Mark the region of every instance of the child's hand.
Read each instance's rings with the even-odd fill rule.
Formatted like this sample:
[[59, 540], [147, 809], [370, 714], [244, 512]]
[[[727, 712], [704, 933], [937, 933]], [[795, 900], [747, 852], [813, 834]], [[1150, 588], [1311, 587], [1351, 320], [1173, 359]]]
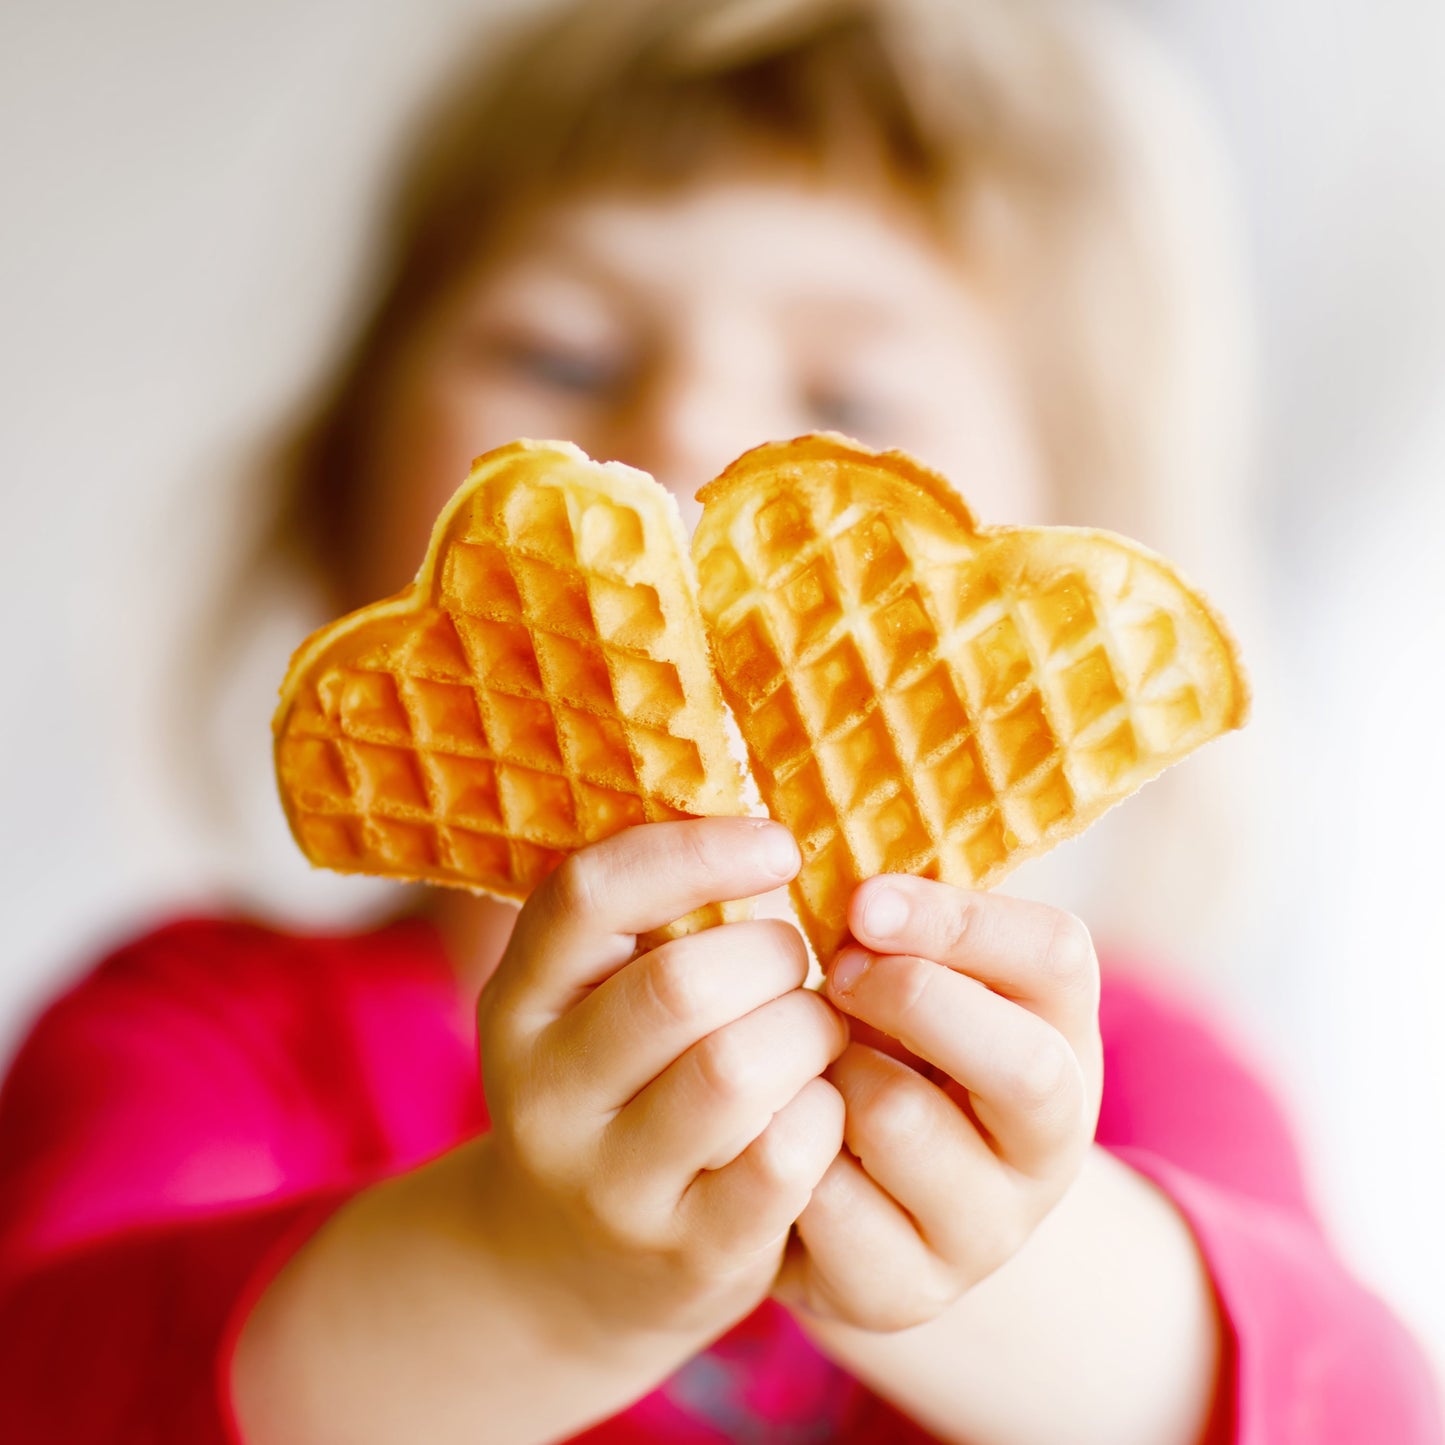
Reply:
[[493, 1129], [483, 1151], [485, 1219], [524, 1292], [567, 1339], [613, 1348], [642, 1333], [715, 1335], [753, 1307], [773, 1285], [790, 1227], [841, 1147], [843, 1107], [838, 1092], [820, 1076], [847, 1044], [847, 1025], [825, 999], [801, 989], [808, 961], [797, 930], [777, 920], [735, 923], [673, 941], [633, 960], [634, 934], [659, 927], [703, 904], [766, 892], [793, 875], [800, 861], [793, 840], [775, 824], [733, 817], [636, 827], [574, 855], [533, 896], [518, 918], [510, 945], [479, 1003], [480, 1048]]
[[1015, 1254], [1076, 1178], [1093, 1136], [1102, 1084], [1097, 963], [1087, 929], [1075, 918], [1052, 908], [999, 895], [971, 893], [909, 876], [869, 879], [854, 894], [848, 919], [859, 945], [843, 949], [830, 969], [828, 990], [838, 1007], [854, 1019], [853, 1042], [827, 1073], [846, 1102], [846, 1146], [803, 1212], [778, 1289], [782, 1297], [814, 1314], [875, 1331], [902, 1328], [930, 1319]]

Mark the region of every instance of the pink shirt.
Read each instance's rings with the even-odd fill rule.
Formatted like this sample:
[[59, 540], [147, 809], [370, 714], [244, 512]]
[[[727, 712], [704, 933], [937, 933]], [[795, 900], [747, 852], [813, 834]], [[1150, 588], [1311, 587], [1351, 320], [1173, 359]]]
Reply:
[[[116, 953], [41, 1017], [0, 1094], [0, 1438], [12, 1443], [219, 1445], [239, 1439], [227, 1399], [228, 1354], [244, 1313], [282, 1261], [339, 1201], [365, 1182], [419, 1163], [484, 1127], [470, 1004], [459, 995], [435, 934], [412, 922], [358, 936], [299, 938], [239, 922], [191, 921], [165, 928]], [[1440, 1445], [1435, 1388], [1419, 1352], [1380, 1302], [1344, 1273], [1311, 1215], [1286, 1123], [1262, 1086], [1198, 1015], [1134, 981], [1107, 975], [1101, 1012], [1107, 1069], [1098, 1141], [1167, 1190], [1194, 1229], [1212, 1273], [1232, 1339], [1213, 1440], [1250, 1445]], [[929, 1437], [814, 1351], [781, 1307], [766, 1304], [652, 1395], [578, 1438], [593, 1443], [926, 1441]]]

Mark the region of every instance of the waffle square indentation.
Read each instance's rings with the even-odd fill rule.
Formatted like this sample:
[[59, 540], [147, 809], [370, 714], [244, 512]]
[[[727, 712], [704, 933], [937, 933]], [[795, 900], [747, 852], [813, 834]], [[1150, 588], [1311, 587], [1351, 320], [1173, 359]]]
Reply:
[[1048, 654], [1068, 648], [1080, 641], [1098, 625], [1087, 582], [1076, 576], [1068, 576], [1040, 592], [1026, 604]]
[[427, 747], [445, 747], [482, 750], [486, 747], [486, 737], [474, 690], [470, 686], [413, 678], [409, 682], [408, 690], [415, 715], [419, 743]]
[[976, 883], [1007, 859], [1009, 850], [1004, 822], [997, 810], [992, 810], [976, 826], [946, 843], [941, 861], [943, 875], [952, 878], [964, 877]]
[[861, 807], [856, 814], [857, 824], [852, 829], [860, 870], [864, 875], [905, 870], [914, 860], [931, 849], [931, 838], [913, 800], [906, 791], [899, 791], [890, 796]]
[[486, 687], [535, 696], [543, 687], [530, 635], [526, 627], [518, 623], [460, 616], [457, 620], [458, 631], [472, 659], [472, 671]]
[[678, 670], [672, 663], [619, 652], [611, 651], [607, 657], [617, 703], [624, 715], [652, 726], [667, 729], [686, 701]]
[[600, 640], [620, 647], [641, 651], [652, 650], [665, 632], [666, 622], [659, 594], [655, 588], [645, 583], [626, 584], [595, 576], [590, 586], [592, 612]]
[[855, 876], [852, 857], [841, 834], [835, 833], [816, 846], [816, 851], [806, 852], [804, 865], [797, 879], [797, 886], [806, 907], [821, 926], [808, 931], [840, 939], [846, 928], [846, 919], [834, 913], [838, 901], [846, 898]]
[[419, 626], [409, 635], [404, 648], [404, 671], [413, 676], [426, 676], [447, 679], [462, 679], [470, 676], [471, 665], [463, 645], [449, 616], [441, 612], [424, 625]]
[[836, 582], [825, 558], [820, 555], [801, 570], [787, 583], [782, 592], [785, 623], [790, 634], [789, 645], [795, 655], [807, 653], [823, 641], [842, 615]]
[[593, 629], [593, 619], [586, 589], [580, 577], [536, 559], [514, 554], [513, 567], [528, 619], [540, 630], [575, 636], [590, 636]]
[[609, 786], [626, 789], [636, 785], [625, 733], [617, 719], [609, 716], [600, 716], [560, 705], [556, 712], [558, 735], [569, 769], [575, 774]]
[[551, 708], [541, 701], [498, 693], [490, 695], [488, 709], [490, 715], [488, 733], [499, 757], [550, 770], [560, 767], [561, 761]]
[[909, 570], [909, 559], [883, 515], [874, 513], [839, 536], [834, 543], [840, 578], [849, 591], [866, 607]]
[[800, 752], [806, 754], [808, 742], [803, 722], [789, 689], [784, 686], [779, 688], [754, 711], [750, 718], [755, 771], [761, 774], [787, 772]]
[[575, 786], [578, 820], [584, 833], [598, 835], [609, 834], [646, 821], [646, 815], [642, 799], [637, 794], [601, 787], [580, 780]]
[[355, 817], [311, 814], [301, 814], [296, 821], [297, 831], [308, 855], [327, 866], [345, 868], [363, 861], [365, 854], [361, 820]]
[[858, 713], [872, 695], [872, 686], [861, 654], [851, 636], [844, 636], [813, 664], [800, 667], [794, 684], [798, 701], [814, 738], [830, 733]]
[[1072, 758], [1072, 770], [1082, 790], [1096, 795], [1113, 789], [1138, 763], [1140, 750], [1131, 723], [1124, 721], [1100, 742], [1075, 751]]
[[644, 536], [641, 520], [631, 509], [605, 500], [597, 500], [590, 503], [581, 513], [577, 554], [582, 565], [600, 572], [621, 575], [644, 552]]
[[521, 597], [504, 554], [494, 545], [453, 542], [448, 552], [443, 572], [441, 596], [443, 606], [447, 612], [489, 617], [516, 618], [521, 614]]
[[410, 740], [410, 723], [394, 677], [385, 672], [347, 670], [342, 672], [338, 698], [340, 729], [347, 735], [403, 744]]
[[435, 831], [431, 825], [373, 814], [367, 822], [368, 851], [391, 867], [413, 873], [438, 867], [440, 859]]
[[444, 849], [450, 856], [450, 866], [463, 877], [485, 883], [506, 880], [510, 865], [510, 852], [507, 837], [494, 834], [477, 832], [457, 827], [448, 827], [441, 830]]
[[1204, 719], [1198, 693], [1192, 685], [1188, 685], [1166, 697], [1138, 702], [1134, 710], [1134, 719], [1142, 741], [1156, 752], [1186, 746]]
[[937, 641], [937, 634], [917, 588], [910, 586], [875, 614], [873, 624], [883, 656], [887, 659], [886, 680], [892, 682], [914, 669], [919, 662], [931, 656]]
[[967, 647], [966, 658], [971, 683], [982, 710], [989, 711], [1009, 706], [1019, 689], [1027, 685], [1032, 676], [1032, 662], [1022, 635], [1012, 617], [1006, 612], [975, 637]]
[[329, 811], [348, 808], [352, 792], [344, 763], [335, 744], [328, 739], [302, 736], [286, 736], [281, 743], [280, 758], [283, 774], [290, 779], [293, 795], [301, 808]]
[[449, 821], [484, 829], [502, 827], [502, 817], [495, 764], [488, 760], [435, 753], [428, 760], [436, 793], [438, 814]]
[[514, 840], [512, 847], [512, 875], [522, 893], [530, 892], [564, 861], [567, 852], [534, 844], [521, 840]]
[[957, 747], [935, 762], [919, 769], [916, 780], [917, 793], [924, 806], [937, 822], [940, 832], [951, 830], [970, 815], [994, 803], [995, 794], [983, 767], [976, 738], [968, 736]]
[[875, 709], [854, 726], [818, 747], [819, 756], [835, 797], [846, 800], [844, 806], [850, 807], [877, 787], [882, 780], [897, 776], [897, 755], [882, 714]]
[[500, 764], [497, 770], [500, 799], [508, 830], [526, 838], [567, 846], [567, 840], [576, 834], [576, 813], [572, 791], [565, 777]]
[[803, 508], [791, 497], [783, 496], [769, 502], [756, 512], [756, 532], [766, 582], [778, 571], [789, 566], [815, 536]]
[[415, 755], [408, 749], [353, 742], [349, 746], [358, 781], [356, 793], [359, 802], [365, 809], [384, 809], [398, 807], [403, 809], [430, 810], [430, 805], [424, 781]]
[[959, 699], [949, 668], [940, 662], [918, 679], [893, 693], [885, 694], [883, 700], [897, 735], [909, 741], [903, 752], [909, 761], [926, 758], [968, 733], [972, 727], [967, 710]]
[[1096, 646], [1057, 674], [1057, 689], [1062, 705], [1064, 727], [1069, 735], [1077, 735], [1124, 703], [1123, 694], [1115, 680], [1109, 658], [1102, 646]]
[[737, 599], [745, 597], [752, 588], [752, 578], [733, 548], [718, 545], [699, 560], [699, 601], [704, 615], [716, 621], [721, 618], [730, 605]]
[[591, 709], [610, 712], [616, 708], [611, 679], [604, 656], [599, 648], [591, 644], [552, 634], [538, 633], [534, 639], [537, 659], [550, 696], [557, 701]]
[[1144, 687], [1173, 663], [1178, 655], [1180, 646], [1175, 621], [1168, 611], [1157, 609], [1143, 621], [1121, 625], [1116, 629], [1115, 644], [1125, 677], [1130, 686], [1137, 689]]
[[801, 842], [835, 822], [816, 759], [810, 757], [784, 779], [775, 782], [772, 806], [778, 817]]
[[505, 524], [515, 544], [525, 552], [543, 557], [569, 569], [575, 564], [576, 554], [565, 494], [559, 487], [544, 485], [515, 489], [504, 505]]
[[756, 610], [750, 610], [737, 626], [715, 638], [714, 650], [720, 669], [731, 687], [738, 692], [749, 706], [756, 706], [776, 683], [781, 672], [781, 665], [761, 616]]
[[1047, 759], [1055, 749], [1056, 740], [1045, 713], [1039, 693], [1035, 689], [1009, 712], [982, 723], [980, 729], [990, 750], [995, 766], [1003, 777], [1004, 785], [1009, 787], [1025, 777]]
[[1072, 815], [1075, 802], [1073, 792], [1061, 768], [1052, 769], [1032, 788], [1012, 794], [1006, 807], [1015, 832], [1027, 843], [1037, 842], [1050, 828]]
[[633, 741], [637, 754], [642, 784], [648, 791], [672, 798], [694, 795], [706, 781], [704, 768], [697, 746], [691, 739], [678, 737], [646, 727], [636, 727], [633, 733]]

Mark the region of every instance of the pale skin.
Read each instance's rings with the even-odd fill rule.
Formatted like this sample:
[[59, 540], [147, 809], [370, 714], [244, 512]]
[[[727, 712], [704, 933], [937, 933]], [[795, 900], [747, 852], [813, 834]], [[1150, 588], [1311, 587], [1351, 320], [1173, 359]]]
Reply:
[[[1165, 1197], [1091, 1143], [1102, 1088], [1095, 951], [1081, 922], [1047, 906], [900, 877], [868, 880], [850, 903], [851, 945], [831, 963], [822, 993], [803, 988], [807, 954], [792, 924], [770, 917], [711, 930], [633, 958], [635, 937], [704, 903], [770, 893], [798, 868], [797, 848], [782, 828], [753, 820], [715, 819], [634, 829], [575, 855], [524, 907], [498, 964], [507, 912], [458, 898], [437, 912], [466, 981], [479, 987], [479, 1037], [492, 1132], [419, 1169], [360, 1192], [290, 1260], [249, 1317], [238, 1345], [232, 1385], [248, 1442], [555, 1441], [627, 1406], [773, 1293], [795, 1312], [819, 1347], [944, 1439], [991, 1445], [1060, 1441], [1195, 1445], [1212, 1402], [1220, 1333], [1208, 1279], [1185, 1224]], [[368, 585], [395, 587], [415, 564], [428, 521], [473, 453], [518, 433], [561, 437], [653, 470], [682, 497], [756, 440], [834, 423], [918, 450], [954, 474], [989, 478], [970, 498], [984, 517], [1044, 520], [1049, 500], [1034, 466], [997, 319], [926, 233], [877, 201], [756, 177], [706, 183], [672, 197], [599, 197], [552, 207], [419, 337], [381, 424]]]

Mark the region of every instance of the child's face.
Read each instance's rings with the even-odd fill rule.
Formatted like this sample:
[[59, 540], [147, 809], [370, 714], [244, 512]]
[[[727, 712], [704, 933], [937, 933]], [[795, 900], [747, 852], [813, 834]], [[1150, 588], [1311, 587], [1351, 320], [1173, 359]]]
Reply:
[[518, 436], [572, 440], [595, 458], [622, 460], [650, 471], [677, 496], [689, 527], [696, 519], [695, 491], [736, 455], [759, 442], [825, 428], [846, 432], [874, 445], [904, 447], [957, 481], [983, 521], [1046, 521], [1049, 507], [1003, 336], [985, 300], [912, 216], [855, 193], [759, 177], [709, 181], [663, 197], [608, 193], [558, 203], [537, 213], [422, 334], [403, 366], [379, 429], [379, 479], [362, 579], [375, 595], [405, 583], [418, 564], [433, 517], [465, 475], [472, 456]]

